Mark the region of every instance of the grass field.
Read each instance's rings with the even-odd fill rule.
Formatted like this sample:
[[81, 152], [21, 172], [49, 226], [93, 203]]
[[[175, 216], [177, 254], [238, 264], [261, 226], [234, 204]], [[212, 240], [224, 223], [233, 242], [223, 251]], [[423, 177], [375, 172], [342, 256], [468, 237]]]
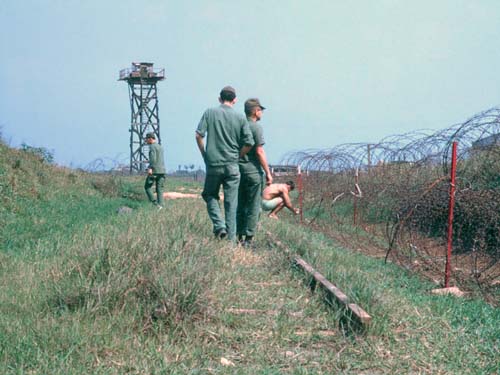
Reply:
[[[32, 156], [2, 146], [0, 157], [1, 229], [0, 274], [0, 374], [390, 374], [411, 373], [444, 374], [496, 374], [499, 368], [500, 310], [477, 299], [433, 296], [430, 291], [434, 286], [394, 266], [344, 249], [330, 239], [284, 220], [278, 222], [262, 218], [254, 250], [241, 249], [213, 239], [203, 201], [199, 199], [167, 200], [165, 210], [157, 211], [147, 205], [142, 189], [143, 178], [101, 176], [52, 167]], [[372, 325], [362, 331], [352, 330], [345, 322], [345, 312], [328, 301], [320, 290], [311, 291], [308, 278], [295, 268], [275, 243], [265, 235], [269, 230], [290, 249], [311, 263], [373, 317]], [[195, 184], [168, 180], [167, 190], [189, 192], [198, 188]], [[120, 214], [116, 210], [124, 205], [133, 209], [130, 213]]]

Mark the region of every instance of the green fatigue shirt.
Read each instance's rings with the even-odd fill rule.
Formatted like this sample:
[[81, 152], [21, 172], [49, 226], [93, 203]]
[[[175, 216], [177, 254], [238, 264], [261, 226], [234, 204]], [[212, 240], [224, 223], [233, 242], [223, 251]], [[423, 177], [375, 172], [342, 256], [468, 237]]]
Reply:
[[203, 115], [200, 121], [196, 131], [202, 138], [207, 134], [205, 162], [208, 167], [216, 167], [238, 162], [241, 147], [244, 145], [252, 146], [254, 144], [252, 135], [247, 122], [244, 116], [236, 112], [232, 107], [223, 104], [218, 107], [207, 109]]
[[166, 172], [164, 162], [164, 157], [163, 150], [162, 146], [156, 143], [149, 144], [149, 168], [153, 169], [153, 174], [165, 174]]
[[248, 119], [248, 123], [255, 143], [251, 150], [242, 158], [240, 158], [239, 163], [241, 173], [244, 174], [258, 173], [262, 174], [263, 173], [261, 165], [256, 153], [257, 146], [261, 146], [265, 144], [262, 126], [257, 122]]

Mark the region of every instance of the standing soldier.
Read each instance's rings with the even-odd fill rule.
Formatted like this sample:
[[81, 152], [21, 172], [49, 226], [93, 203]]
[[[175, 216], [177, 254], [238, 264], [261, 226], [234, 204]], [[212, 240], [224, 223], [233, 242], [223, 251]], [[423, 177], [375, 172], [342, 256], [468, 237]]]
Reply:
[[252, 148], [239, 162], [241, 177], [238, 200], [237, 221], [237, 230], [238, 240], [243, 246], [247, 246], [251, 245], [256, 229], [259, 217], [261, 206], [261, 195], [263, 188], [263, 172], [265, 173], [266, 179], [266, 185], [272, 184], [272, 178], [263, 146], [265, 142], [264, 139], [262, 126], [258, 123], [261, 119], [265, 108], [260, 103], [258, 98], [250, 98], [245, 103], [245, 112], [255, 143]]
[[[160, 210], [163, 208], [163, 188], [166, 170], [165, 171], [163, 148], [156, 141], [155, 133], [151, 132], [146, 134], [146, 142], [149, 146], [149, 165], [147, 171], [148, 174], [145, 183], [145, 190], [149, 200]], [[151, 190], [154, 183], [156, 186], [156, 201]]]
[[[208, 109], [203, 114], [196, 131], [196, 141], [206, 165], [206, 178], [202, 196], [206, 203], [208, 214], [213, 224], [213, 232], [217, 238], [221, 239], [227, 237], [232, 241], [236, 241], [236, 213], [238, 201], [238, 189], [240, 181], [240, 174], [237, 160], [249, 151], [254, 142], [246, 119], [232, 108], [236, 102], [236, 94], [234, 88], [227, 86], [221, 90], [219, 100], [221, 106]], [[223, 186], [225, 221], [223, 217], [219, 204], [219, 193], [221, 184]], [[208, 134], [205, 150], [204, 138]]]

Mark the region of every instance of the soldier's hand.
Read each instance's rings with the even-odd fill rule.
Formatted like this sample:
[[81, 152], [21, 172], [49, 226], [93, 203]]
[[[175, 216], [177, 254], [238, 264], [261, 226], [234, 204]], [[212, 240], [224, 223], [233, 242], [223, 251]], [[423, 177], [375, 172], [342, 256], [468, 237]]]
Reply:
[[153, 174], [153, 170], [150, 168], [148, 168], [147, 173], [148, 171], [148, 175], [152, 175]]
[[266, 175], [266, 185], [271, 185], [273, 181], [273, 179], [271, 175]]
[[294, 209], [295, 215], [298, 215], [300, 213], [300, 209], [298, 208], [296, 208]]

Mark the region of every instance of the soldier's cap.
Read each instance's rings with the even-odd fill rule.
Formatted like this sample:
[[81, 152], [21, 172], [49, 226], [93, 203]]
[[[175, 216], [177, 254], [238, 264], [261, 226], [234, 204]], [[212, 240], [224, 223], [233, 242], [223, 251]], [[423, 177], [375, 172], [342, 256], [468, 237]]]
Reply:
[[156, 137], [155, 133], [151, 132], [150, 132], [146, 134], [146, 139], [150, 138], [152, 139], [156, 139]]
[[267, 109], [263, 106], [261, 104], [258, 98], [249, 98], [251, 99], [247, 99], [244, 104], [245, 108], [245, 112], [247, 112], [255, 107], [259, 107], [263, 110]]
[[221, 97], [223, 93], [223, 92], [230, 93], [234, 94], [236, 97], [236, 92], [234, 88], [231, 86], [227, 86], [223, 87], [220, 93]]

